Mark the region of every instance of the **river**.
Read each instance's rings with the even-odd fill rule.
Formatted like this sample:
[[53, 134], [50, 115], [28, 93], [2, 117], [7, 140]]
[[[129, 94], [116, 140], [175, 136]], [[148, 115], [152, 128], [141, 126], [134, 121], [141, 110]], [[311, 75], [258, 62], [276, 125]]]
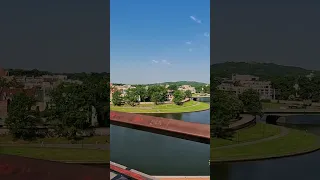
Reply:
[[[210, 157], [210, 145], [175, 138], [127, 128], [111, 125], [110, 138], [111, 143], [110, 148], [111, 148], [110, 153], [111, 161], [121, 164], [128, 167], [145, 173], [151, 175], [163, 176], [167, 175], [174, 176], [208, 176], [210, 173], [209, 161]], [[188, 113], [162, 114], [149, 114], [149, 115], [174, 119], [192, 122], [196, 122], [206, 124], [210, 124], [210, 110], [205, 111]]]
[[[285, 180], [320, 180], [319, 166], [320, 164], [320, 151], [304, 155], [285, 158], [271, 160], [267, 160], [251, 162], [230, 163], [226, 164], [215, 164], [211, 166], [211, 179], [218, 180]], [[292, 128], [301, 129], [320, 136], [320, 116], [288, 116], [286, 122], [287, 124], [282, 125]]]

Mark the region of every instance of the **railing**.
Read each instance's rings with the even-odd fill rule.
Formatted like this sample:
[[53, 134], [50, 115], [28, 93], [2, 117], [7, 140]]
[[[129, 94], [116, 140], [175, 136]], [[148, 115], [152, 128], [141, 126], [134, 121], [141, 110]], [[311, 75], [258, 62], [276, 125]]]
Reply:
[[207, 144], [210, 144], [210, 125], [206, 124], [194, 123], [190, 122], [186, 122], [178, 120], [163, 118], [136, 114], [111, 111], [110, 114], [110, 123], [114, 125], [126, 127], [139, 130], [165, 135], [182, 139], [199, 142]]

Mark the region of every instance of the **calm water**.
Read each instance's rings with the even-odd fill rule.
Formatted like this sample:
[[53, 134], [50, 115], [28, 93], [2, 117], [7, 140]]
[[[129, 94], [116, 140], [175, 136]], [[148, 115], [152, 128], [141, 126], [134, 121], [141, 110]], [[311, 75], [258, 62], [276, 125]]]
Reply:
[[[210, 145], [175, 138], [121, 127], [111, 125], [111, 161], [112, 161], [151, 175], [184, 175], [188, 176], [195, 175], [202, 176], [210, 174], [210, 168], [208, 164], [210, 157]], [[210, 112], [208, 111], [189, 113], [165, 114], [152, 114], [153, 116], [157, 116], [192, 122], [196, 122], [206, 124], [210, 124]]]
[[[319, 166], [320, 164], [320, 151], [317, 152], [300, 156], [279, 159], [251, 162], [236, 163], [224, 164], [220, 164], [212, 165], [211, 170], [211, 175], [212, 179], [221, 180], [288, 180], [320, 180]], [[314, 133], [320, 136], [320, 116], [293, 116], [287, 118], [287, 123], [291, 123], [294, 125], [284, 125], [289, 127], [294, 128], [306, 130], [311, 133]]]

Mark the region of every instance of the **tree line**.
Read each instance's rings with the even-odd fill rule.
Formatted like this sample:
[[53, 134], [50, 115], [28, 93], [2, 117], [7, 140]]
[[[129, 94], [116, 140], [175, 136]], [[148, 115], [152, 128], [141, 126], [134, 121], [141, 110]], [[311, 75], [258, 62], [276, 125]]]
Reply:
[[[93, 129], [91, 122], [91, 118], [93, 107], [96, 111], [99, 126], [109, 126], [109, 104], [108, 100], [109, 82], [109, 77], [104, 77], [90, 76], [84, 80], [82, 84], [63, 83], [61, 84], [50, 92], [50, 100], [45, 111], [41, 112], [37, 109], [34, 109], [36, 102], [34, 97], [30, 97], [25, 94], [21, 93], [14, 95], [8, 107], [8, 118], [6, 118], [5, 123], [8, 128], [11, 135], [17, 139], [31, 139], [36, 138], [39, 136], [50, 136], [65, 137], [69, 139], [76, 139], [81, 138], [84, 132], [89, 129]], [[52, 129], [44, 134], [39, 132], [39, 126], [49, 127]]]
[[218, 90], [214, 90], [214, 94], [211, 98], [211, 108], [210, 112], [211, 116], [211, 136], [219, 138], [229, 138], [233, 137], [234, 132], [229, 129], [229, 127], [233, 120], [239, 119], [240, 114], [244, 112], [244, 111], [254, 116], [262, 116], [262, 106], [258, 92], [252, 89], [249, 89], [237, 97], [235, 94], [228, 92]]
[[148, 86], [148, 88], [146, 88], [146, 86], [139, 85], [134, 88], [129, 88], [126, 92], [123, 98], [122, 93], [122, 92], [116, 90], [113, 94], [112, 99], [112, 103], [117, 106], [120, 106], [126, 103], [132, 106], [136, 105], [140, 102], [152, 102], [156, 105], [164, 103], [167, 99], [168, 90], [172, 90], [173, 92], [173, 102], [178, 105], [184, 104], [181, 102], [186, 98], [191, 98], [192, 94], [190, 90], [185, 91], [185, 92], [178, 90], [178, 88], [175, 90], [170, 89], [170, 85], [168, 89], [164, 86], [158, 85]]

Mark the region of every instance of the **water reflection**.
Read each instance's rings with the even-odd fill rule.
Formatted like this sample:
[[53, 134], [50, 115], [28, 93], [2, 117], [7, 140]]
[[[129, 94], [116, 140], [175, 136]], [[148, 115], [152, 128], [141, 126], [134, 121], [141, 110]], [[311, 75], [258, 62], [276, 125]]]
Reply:
[[[111, 125], [111, 161], [112, 161], [151, 175], [161, 175], [184, 176], [205, 176], [210, 174], [210, 168], [207, 161], [210, 159], [210, 145], [175, 138], [126, 128]], [[188, 113], [162, 114], [151, 114], [155, 116], [175, 119], [179, 120], [209, 124], [210, 120], [210, 114], [208, 109], [207, 111]]]
[[[211, 167], [211, 175], [212, 179], [221, 180], [286, 180], [299, 180], [303, 179], [308, 180], [319, 180], [320, 176], [318, 168], [320, 160], [320, 151], [304, 155], [279, 159], [261, 161], [249, 162], [234, 163], [218, 164], [213, 164]], [[287, 123], [294, 123], [292, 124], [286, 124], [286, 126], [293, 128], [302, 129], [306, 129], [310, 132], [320, 135], [320, 116], [293, 116], [291, 117], [287, 117]]]

